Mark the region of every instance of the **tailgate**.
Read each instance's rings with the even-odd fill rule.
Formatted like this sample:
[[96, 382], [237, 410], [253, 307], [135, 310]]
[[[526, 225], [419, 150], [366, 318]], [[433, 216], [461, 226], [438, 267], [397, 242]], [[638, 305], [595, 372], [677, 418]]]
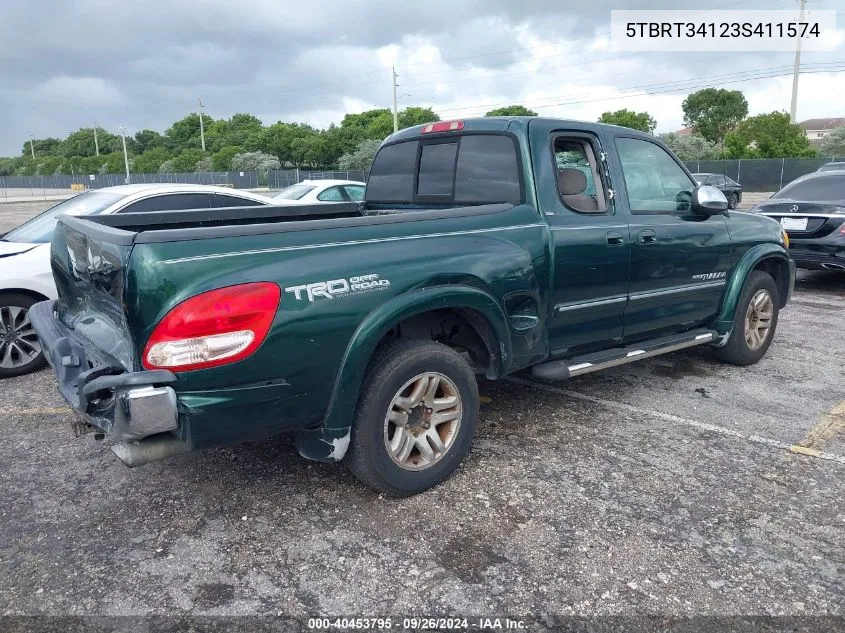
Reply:
[[55, 305], [59, 321], [74, 333], [76, 337], [90, 344], [94, 349], [115, 360], [129, 372], [137, 367], [132, 334], [128, 327], [125, 294], [127, 264], [133, 245], [134, 233], [107, 227], [75, 217], [61, 216], [53, 234], [51, 253], [51, 263], [59, 298]]

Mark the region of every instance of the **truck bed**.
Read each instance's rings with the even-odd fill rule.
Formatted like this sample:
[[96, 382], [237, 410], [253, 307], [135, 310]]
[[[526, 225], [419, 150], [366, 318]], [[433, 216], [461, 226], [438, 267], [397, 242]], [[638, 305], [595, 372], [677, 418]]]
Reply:
[[500, 212], [515, 206], [509, 203], [454, 207], [446, 205], [413, 205], [401, 206], [370, 205], [362, 202], [314, 205], [282, 205], [167, 211], [148, 213], [128, 213], [94, 216], [61, 216], [62, 222], [76, 229], [116, 244], [152, 243], [297, 231], [371, 224], [383, 224], [410, 220], [409, 213], [417, 220], [430, 220], [471, 215], [481, 215]]

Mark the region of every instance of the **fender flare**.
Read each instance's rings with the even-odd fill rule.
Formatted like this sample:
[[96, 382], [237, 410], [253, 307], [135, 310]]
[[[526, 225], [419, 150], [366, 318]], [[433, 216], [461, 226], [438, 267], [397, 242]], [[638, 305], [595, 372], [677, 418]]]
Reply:
[[786, 250], [780, 245], [772, 243], [757, 244], [747, 251], [733, 268], [724, 290], [720, 309], [718, 314], [713, 321], [712, 326], [720, 336], [716, 343], [717, 347], [726, 344], [731, 333], [738, 301], [747, 277], [757, 266], [762, 261], [768, 259], [780, 259], [788, 265], [792, 278], [789, 286], [791, 290], [794, 279], [794, 266]]
[[490, 349], [490, 342], [484, 337], [493, 361], [499, 365], [497, 375], [506, 374], [512, 359], [508, 321], [500, 305], [489, 293], [474, 287], [449, 285], [426, 288], [399, 295], [370, 312], [353, 334], [340, 363], [324, 421], [319, 427], [296, 432], [296, 445], [301, 456], [318, 461], [341, 461], [349, 445], [352, 417], [366, 370], [378, 345], [390, 329], [406, 319], [429, 311], [447, 309], [465, 309], [474, 310], [486, 318], [494, 333], [499, 349]]

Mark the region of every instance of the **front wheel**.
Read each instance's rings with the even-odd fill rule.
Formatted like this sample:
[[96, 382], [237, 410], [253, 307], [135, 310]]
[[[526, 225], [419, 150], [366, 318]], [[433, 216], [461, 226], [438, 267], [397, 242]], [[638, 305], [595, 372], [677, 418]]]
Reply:
[[453, 473], [469, 450], [478, 420], [479, 399], [477, 385], [472, 369], [464, 358], [452, 349], [437, 342], [415, 339], [401, 339], [380, 347], [368, 369], [354, 418], [350, 448], [344, 462], [356, 477], [372, 488], [396, 496], [408, 496], [422, 492], [441, 482]]
[[762, 271], [752, 271], [747, 278], [737, 305], [732, 332], [726, 345], [716, 350], [716, 357], [727, 363], [743, 366], [754, 364], [763, 357], [771, 344], [776, 329], [779, 311], [779, 298], [777, 285], [770, 275]]
[[32, 372], [43, 367], [46, 363], [39, 340], [29, 317], [29, 310], [38, 300], [26, 295], [15, 293], [0, 294], [0, 378], [16, 376]]
[[739, 201], [738, 194], [734, 192], [732, 193], [731, 193], [728, 200], [730, 209], [735, 209], [738, 207]]

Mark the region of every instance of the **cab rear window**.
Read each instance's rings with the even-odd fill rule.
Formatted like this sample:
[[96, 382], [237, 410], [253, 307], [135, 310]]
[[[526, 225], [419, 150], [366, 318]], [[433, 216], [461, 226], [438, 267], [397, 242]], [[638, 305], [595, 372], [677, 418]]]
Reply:
[[469, 134], [429, 139], [405, 141], [383, 147], [377, 155], [371, 170], [366, 191], [366, 201], [378, 203], [419, 203], [432, 202], [474, 204], [485, 204], [506, 202], [517, 203], [523, 199], [515, 141], [509, 135]]

